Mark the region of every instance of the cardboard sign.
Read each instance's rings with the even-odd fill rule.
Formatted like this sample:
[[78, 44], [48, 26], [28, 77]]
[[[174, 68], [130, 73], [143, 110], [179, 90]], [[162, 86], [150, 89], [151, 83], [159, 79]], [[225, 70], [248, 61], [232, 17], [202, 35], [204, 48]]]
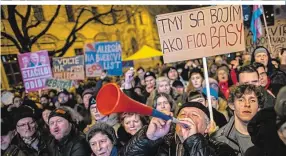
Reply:
[[82, 55], [78, 56], [72, 57], [59, 57], [53, 58], [53, 68], [54, 78], [58, 79], [75, 80], [84, 80], [84, 56]]
[[103, 71], [103, 69], [99, 63], [97, 62], [96, 61], [96, 53], [94, 44], [96, 43], [91, 44], [93, 43], [89, 43], [85, 45], [85, 63], [86, 77], [93, 77], [100, 76]]
[[47, 79], [46, 82], [46, 87], [56, 89], [64, 89], [69, 90], [72, 86], [72, 80], [68, 80], [54, 79]]
[[52, 73], [51, 69], [50, 64], [48, 53], [47, 51], [40, 51], [38, 52], [33, 52], [21, 54], [18, 55], [18, 60], [20, 67], [25, 89], [27, 92], [32, 91], [37, 91], [41, 89], [45, 88], [46, 79], [52, 77]]
[[231, 5], [227, 6], [218, 6], [206, 7], [184, 11], [158, 15], [156, 19], [161, 46], [163, 53], [164, 62], [167, 63], [212, 56], [245, 50], [244, 31], [242, 9], [242, 7], [238, 5]]
[[122, 51], [120, 42], [97, 42], [94, 44], [88, 44], [85, 49], [85, 60], [87, 77], [101, 76], [100, 75], [103, 70], [106, 70], [108, 75], [114, 76], [118, 76], [122, 75], [122, 59], [121, 54], [122, 56]]
[[272, 47], [272, 51], [271, 53], [271, 48], [269, 47], [268, 40], [268, 35], [267, 35], [265, 27], [263, 27], [263, 35], [259, 38], [258, 38], [256, 43], [253, 43], [252, 37], [252, 33], [247, 28], [245, 32], [246, 40], [246, 50], [248, 53], [252, 53], [257, 46], [263, 46], [267, 48], [271, 54], [273, 58], [278, 57], [280, 52], [282, 48], [286, 48], [286, 19], [282, 19], [280, 20], [275, 20], [275, 25], [273, 26], [268, 26], [268, 30]]

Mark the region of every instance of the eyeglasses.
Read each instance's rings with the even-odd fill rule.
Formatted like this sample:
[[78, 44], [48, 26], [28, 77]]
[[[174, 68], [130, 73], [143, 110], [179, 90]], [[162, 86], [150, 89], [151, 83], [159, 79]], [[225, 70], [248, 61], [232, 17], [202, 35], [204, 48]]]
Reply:
[[26, 125], [30, 127], [34, 127], [36, 123], [34, 122], [36, 121], [31, 121], [33, 122], [24, 123], [16, 126], [19, 128], [23, 129], [27, 126]]

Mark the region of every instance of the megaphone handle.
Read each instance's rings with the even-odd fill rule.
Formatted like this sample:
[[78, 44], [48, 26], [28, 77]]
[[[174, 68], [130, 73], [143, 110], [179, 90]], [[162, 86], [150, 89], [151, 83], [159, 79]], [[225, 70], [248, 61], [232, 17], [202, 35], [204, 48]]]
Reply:
[[161, 112], [155, 109], [153, 109], [152, 112], [152, 116], [158, 118], [162, 119], [166, 121], [170, 120], [171, 118], [171, 120], [174, 118]]
[[185, 124], [178, 122], [180, 121], [175, 118], [165, 114], [155, 109], [153, 109], [152, 114], [153, 117], [155, 117], [165, 120], [165, 121], [172, 120], [173, 123], [180, 124], [186, 128], [189, 128], [189, 126]]

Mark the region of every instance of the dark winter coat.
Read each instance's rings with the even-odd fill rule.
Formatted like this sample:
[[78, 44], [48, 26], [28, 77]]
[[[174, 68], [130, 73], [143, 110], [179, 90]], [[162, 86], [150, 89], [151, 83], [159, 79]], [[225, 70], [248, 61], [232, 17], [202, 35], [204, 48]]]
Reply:
[[49, 140], [48, 142], [48, 137], [45, 136], [45, 135], [38, 133], [40, 134], [37, 134], [39, 142], [38, 145], [38, 151], [34, 149], [34, 148], [29, 145], [26, 144], [22, 139], [18, 133], [13, 139], [10, 146], [7, 150], [6, 153], [7, 154], [10, 156], [10, 154], [14, 156], [39, 156], [37, 155], [44, 156], [49, 156], [48, 151], [48, 145], [47, 147]]
[[91, 154], [91, 150], [89, 144], [86, 142], [85, 137], [85, 136], [73, 129], [72, 129], [71, 133], [60, 141], [53, 139], [52, 140], [49, 145], [49, 152], [50, 152], [49, 156], [90, 156]]
[[146, 126], [136, 133], [136, 134], [121, 151], [123, 156], [132, 156], [136, 155], [141, 156], [215, 156], [213, 155], [226, 156], [235, 155], [232, 149], [228, 145], [210, 140], [200, 134], [196, 134], [191, 136], [187, 139], [186, 139], [182, 145], [175, 133], [171, 133], [167, 134], [164, 138], [159, 139], [155, 141], [149, 140], [146, 135], [147, 127]]
[[280, 139], [277, 133], [276, 124], [276, 114], [273, 108], [266, 108], [261, 110], [252, 118], [252, 119], [248, 125], [248, 131], [255, 146], [250, 148], [246, 151], [245, 156], [285, 156], [286, 154], [286, 147]]

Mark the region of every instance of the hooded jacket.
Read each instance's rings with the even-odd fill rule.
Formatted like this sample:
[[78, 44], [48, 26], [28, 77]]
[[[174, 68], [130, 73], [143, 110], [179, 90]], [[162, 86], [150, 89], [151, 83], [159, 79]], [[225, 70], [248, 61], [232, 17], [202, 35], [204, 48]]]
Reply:
[[270, 76], [273, 74], [275, 68], [274, 67], [271, 61], [272, 60], [271, 57], [270, 53], [267, 48], [266, 48], [262, 46], [257, 46], [259, 47], [256, 47], [252, 53], [251, 60], [251, 65], [254, 61], [255, 63], [255, 51], [260, 48], [264, 48], [266, 50], [268, 58], [267, 71], [267, 75]]

